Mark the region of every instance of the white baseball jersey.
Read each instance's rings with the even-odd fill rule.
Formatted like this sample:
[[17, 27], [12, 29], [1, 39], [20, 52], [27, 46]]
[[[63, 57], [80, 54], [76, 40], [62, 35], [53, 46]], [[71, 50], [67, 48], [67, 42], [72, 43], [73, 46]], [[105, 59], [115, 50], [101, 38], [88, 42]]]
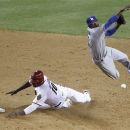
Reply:
[[70, 107], [72, 102], [78, 102], [83, 103], [90, 102], [91, 100], [90, 94], [88, 92], [82, 93], [70, 88], [55, 84], [49, 80], [48, 80], [46, 76], [44, 76], [44, 80], [45, 80], [44, 84], [43, 84], [40, 86], [35, 88], [37, 94], [31, 105], [24, 109], [25, 114], [29, 114], [34, 111], [38, 108], [44, 108], [42, 109], [53, 108], [66, 108]]
[[[40, 86], [35, 88], [35, 92], [36, 90], [37, 95], [33, 102], [34, 103], [41, 105], [41, 106], [45, 103], [51, 106], [52, 107], [57, 107], [63, 103], [64, 103], [65, 97], [64, 97], [62, 92], [60, 88], [59, 89], [59, 85], [53, 83], [49, 80], [48, 80], [46, 76], [44, 76], [45, 81], [44, 84], [43, 84]], [[41, 95], [41, 98], [39, 99], [36, 97], [38, 96]]]
[[94, 28], [90, 29], [92, 28], [88, 28], [88, 37], [89, 41], [88, 45], [93, 59], [95, 61], [93, 62], [98, 62], [102, 61], [102, 60], [106, 54], [106, 50], [105, 45], [106, 47], [105, 38], [105, 32], [103, 26], [105, 25], [102, 25], [102, 26]]

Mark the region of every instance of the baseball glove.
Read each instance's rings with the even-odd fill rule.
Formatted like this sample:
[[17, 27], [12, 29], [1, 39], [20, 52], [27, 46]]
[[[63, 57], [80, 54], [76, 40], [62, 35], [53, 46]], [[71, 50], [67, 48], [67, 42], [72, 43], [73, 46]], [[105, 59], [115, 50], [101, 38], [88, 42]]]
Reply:
[[118, 18], [117, 23], [121, 25], [122, 24], [126, 24], [126, 22], [124, 16], [121, 14], [120, 13], [119, 20]]

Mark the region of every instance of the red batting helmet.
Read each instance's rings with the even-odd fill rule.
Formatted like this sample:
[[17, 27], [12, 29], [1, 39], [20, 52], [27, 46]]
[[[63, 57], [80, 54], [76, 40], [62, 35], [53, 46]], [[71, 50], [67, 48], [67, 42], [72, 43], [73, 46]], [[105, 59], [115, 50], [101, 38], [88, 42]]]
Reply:
[[44, 82], [44, 75], [42, 71], [40, 70], [38, 70], [34, 72], [31, 76], [31, 82], [34, 87], [37, 87], [43, 84]]

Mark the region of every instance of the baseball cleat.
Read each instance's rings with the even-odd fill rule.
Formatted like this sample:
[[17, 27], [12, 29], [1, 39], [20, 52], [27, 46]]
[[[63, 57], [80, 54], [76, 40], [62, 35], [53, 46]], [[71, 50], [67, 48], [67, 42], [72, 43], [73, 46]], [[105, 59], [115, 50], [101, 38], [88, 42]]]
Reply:
[[1, 108], [0, 107], [0, 111], [1, 113], [5, 112], [5, 109]]
[[128, 70], [129, 75], [130, 74], [130, 70]]
[[86, 101], [87, 99], [87, 102], [89, 102], [91, 101], [90, 92], [88, 90], [84, 90], [84, 92], [83, 92], [87, 97]]

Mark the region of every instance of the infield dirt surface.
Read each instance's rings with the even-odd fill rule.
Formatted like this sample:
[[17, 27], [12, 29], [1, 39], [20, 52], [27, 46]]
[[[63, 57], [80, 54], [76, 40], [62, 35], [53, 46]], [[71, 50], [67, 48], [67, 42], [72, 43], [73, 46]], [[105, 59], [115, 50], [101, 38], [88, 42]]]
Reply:
[[[86, 36], [73, 36], [57, 34], [50, 34], [27, 32], [19, 32], [15, 31], [1, 30], [0, 33], [0, 106], [6, 108], [6, 113], [0, 113], [0, 130], [130, 130], [130, 76], [125, 68], [119, 63], [116, 64], [121, 76], [118, 80], [113, 80], [105, 76], [92, 62], [87, 45], [87, 40]], [[14, 118], [15, 119], [8, 118], [7, 115], [11, 112], [16, 110], [23, 109], [27, 105], [31, 104], [34, 97], [35, 97], [33, 87], [27, 89], [18, 93], [18, 94], [13, 96], [7, 95], [5, 93], [19, 87], [21, 85], [27, 80], [32, 73], [35, 69], [40, 69], [44, 71], [45, 75], [51, 80], [64, 86], [67, 86], [80, 91], [87, 89], [91, 92], [93, 102], [89, 104], [74, 104], [70, 109], [50, 110], [38, 110], [27, 116]], [[107, 40], [108, 45], [118, 49], [126, 53], [130, 58], [130, 39], [111, 39], [111, 38]], [[119, 86], [123, 83], [127, 83], [127, 87], [125, 90]]]

